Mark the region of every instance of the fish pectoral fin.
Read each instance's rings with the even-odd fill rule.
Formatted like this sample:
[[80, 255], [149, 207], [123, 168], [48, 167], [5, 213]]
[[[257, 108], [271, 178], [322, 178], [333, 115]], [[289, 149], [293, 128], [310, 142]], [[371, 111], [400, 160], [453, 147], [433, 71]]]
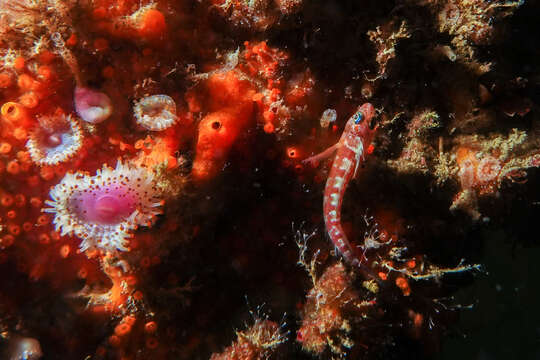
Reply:
[[361, 156], [357, 156], [355, 159], [355, 167], [353, 175], [353, 177], [354, 179], [357, 175], [357, 173], [361, 163], [362, 163], [363, 157]]
[[312, 156], [302, 160], [302, 163], [309, 164], [315, 167], [317, 163], [331, 156], [339, 148], [340, 144], [339, 142], [338, 142], [317, 155]]

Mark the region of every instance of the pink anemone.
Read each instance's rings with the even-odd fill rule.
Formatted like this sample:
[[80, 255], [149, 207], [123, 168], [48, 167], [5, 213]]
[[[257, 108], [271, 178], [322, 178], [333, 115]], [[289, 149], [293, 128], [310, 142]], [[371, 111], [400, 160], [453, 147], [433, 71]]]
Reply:
[[82, 251], [92, 248], [97, 248], [106, 251], [127, 251], [128, 240], [132, 235], [132, 231], [140, 225], [151, 226], [161, 211], [160, 193], [156, 187], [153, 173], [145, 168], [124, 164], [119, 161], [115, 169], [105, 166], [94, 176], [82, 173], [68, 173], [50, 192], [51, 200], [45, 201], [50, 207], [42, 210], [55, 215], [53, 222], [57, 229], [62, 235], [73, 234], [82, 239], [80, 247]]

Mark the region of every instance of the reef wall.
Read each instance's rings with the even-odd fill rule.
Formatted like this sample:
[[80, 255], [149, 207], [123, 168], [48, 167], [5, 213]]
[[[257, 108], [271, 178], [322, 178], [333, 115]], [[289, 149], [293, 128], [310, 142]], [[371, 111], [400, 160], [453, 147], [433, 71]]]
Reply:
[[537, 210], [540, 151], [538, 108], [540, 76], [536, 18], [540, 11], [535, 3], [475, 0], [318, 1], [314, 0], [0, 0], [0, 350], [6, 359], [388, 359], [429, 358], [439, 353], [444, 337], [459, 326], [460, 313], [474, 310], [475, 299], [454, 300], [453, 295], [489, 274], [492, 252], [486, 250], [490, 232], [513, 234], [519, 246], [537, 246], [526, 234]]

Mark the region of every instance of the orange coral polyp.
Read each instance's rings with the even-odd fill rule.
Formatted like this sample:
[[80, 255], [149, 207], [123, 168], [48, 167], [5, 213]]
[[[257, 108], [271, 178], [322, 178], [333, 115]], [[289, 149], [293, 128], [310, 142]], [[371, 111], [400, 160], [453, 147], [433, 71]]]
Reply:
[[51, 67], [46, 65], [43, 65], [39, 67], [37, 71], [38, 75], [39, 78], [47, 82], [51, 80], [54, 76], [54, 72], [52, 68]]
[[274, 126], [271, 122], [266, 122], [263, 128], [263, 129], [265, 133], [270, 134], [274, 132], [275, 131], [275, 127]]
[[9, 235], [6, 235], [2, 238], [0, 238], [0, 246], [5, 247], [9, 247], [13, 244], [15, 239], [13, 235], [7, 234]]
[[28, 119], [27, 114], [25, 111], [24, 114], [25, 116], [21, 118], [21, 121], [23, 126], [19, 126], [14, 129], [13, 132], [13, 136], [18, 140], [22, 141], [27, 139], [28, 133], [28, 132], [25, 127], [28, 126]]
[[13, 160], [9, 162], [6, 167], [7, 172], [13, 175], [15, 175], [19, 173], [21, 169], [19, 163], [16, 161], [18, 160]]
[[70, 246], [66, 244], [67, 245], [64, 245], [60, 248], [59, 253], [62, 258], [67, 258], [69, 255], [71, 250]]
[[40, 215], [37, 219], [37, 224], [41, 226], [45, 225], [49, 223], [49, 219], [48, 216], [44, 215]]
[[121, 323], [115, 327], [114, 331], [115, 335], [122, 337], [130, 333], [131, 331], [131, 327], [129, 324], [125, 323]]
[[289, 147], [286, 152], [288, 157], [294, 159], [294, 158], [298, 158], [300, 155], [298, 149], [294, 147]]
[[7, 154], [11, 151], [12, 147], [10, 143], [5, 142], [1, 142], [3, 143], [0, 143], [0, 154]]
[[50, 242], [50, 238], [48, 234], [43, 233], [38, 236], [38, 238], [39, 242], [44, 245], [49, 244]]
[[14, 236], [18, 236], [21, 232], [21, 227], [19, 225], [15, 224], [9, 224], [8, 227], [8, 232]]
[[150, 321], [146, 323], [144, 327], [144, 331], [149, 334], [155, 333], [157, 330], [157, 323], [154, 321]]
[[26, 112], [24, 108], [21, 104], [14, 102], [8, 102], [4, 103], [0, 109], [0, 113], [5, 120], [12, 123], [22, 123], [26, 121], [28, 117]]
[[12, 205], [14, 201], [14, 197], [8, 194], [4, 194], [0, 199], [0, 204], [5, 207], [8, 207]]
[[34, 208], [41, 208], [43, 204], [42, 200], [37, 197], [31, 197], [30, 200], [30, 205]]
[[13, 83], [11, 77], [8, 73], [0, 73], [0, 88], [5, 88], [3, 89], [10, 87], [12, 84]]
[[30, 76], [31, 75], [25, 74], [20, 74], [17, 80], [17, 84], [21, 90], [26, 91], [32, 90], [36, 90], [40, 89], [41, 85], [41, 83]]
[[53, 179], [55, 174], [54, 175], [54, 170], [49, 166], [43, 166], [40, 170], [40, 177], [44, 180], [48, 181]]
[[33, 227], [32, 223], [28, 222], [24, 222], [22, 226], [23, 231], [27, 232], [31, 231]]
[[39, 98], [38, 96], [35, 92], [31, 91], [23, 94], [19, 99], [20, 104], [27, 108], [31, 109], [36, 107], [39, 103]]
[[13, 65], [14, 68], [19, 71], [23, 70], [25, 68], [26, 62], [24, 58], [23, 57], [19, 57], [15, 59]]

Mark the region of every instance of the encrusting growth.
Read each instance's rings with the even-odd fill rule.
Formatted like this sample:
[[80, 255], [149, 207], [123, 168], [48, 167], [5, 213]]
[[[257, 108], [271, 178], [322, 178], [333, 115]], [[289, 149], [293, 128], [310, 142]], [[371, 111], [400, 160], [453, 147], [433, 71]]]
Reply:
[[268, 319], [264, 318], [255, 317], [254, 324], [244, 331], [237, 331], [237, 341], [227, 348], [221, 353], [214, 353], [209, 360], [259, 360], [277, 358], [273, 355], [278, 355], [277, 349], [287, 340], [287, 333], [285, 333], [279, 324]]
[[313, 354], [322, 355], [327, 348], [334, 354], [342, 356], [346, 354], [347, 349], [351, 348], [354, 344], [349, 335], [352, 330], [352, 326], [346, 314], [355, 314], [359, 316], [373, 305], [370, 301], [361, 301], [360, 295], [353, 287], [353, 279], [340, 262], [326, 269], [320, 278], [314, 280], [313, 287], [309, 292], [302, 311], [302, 325], [298, 331], [296, 340], [301, 344], [303, 349]]

